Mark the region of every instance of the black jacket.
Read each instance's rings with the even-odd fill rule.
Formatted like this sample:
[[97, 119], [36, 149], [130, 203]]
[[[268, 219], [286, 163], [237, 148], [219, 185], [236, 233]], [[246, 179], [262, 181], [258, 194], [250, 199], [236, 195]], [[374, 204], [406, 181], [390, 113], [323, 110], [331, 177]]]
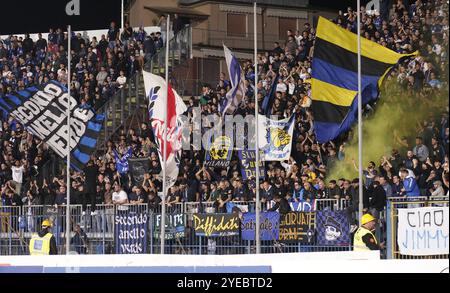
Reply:
[[[57, 255], [58, 253], [57, 247], [56, 244], [56, 240], [54, 235], [53, 234], [50, 240], [50, 255]], [[48, 229], [44, 229], [37, 233], [39, 237], [43, 237], [48, 233], [49, 233]]]
[[369, 190], [370, 201], [369, 199], [369, 208], [374, 208], [378, 211], [382, 211], [386, 205], [386, 193], [382, 186], [378, 185], [379, 186], [373, 187]]
[[267, 211], [274, 211], [278, 210], [281, 215], [286, 214], [291, 211], [291, 208], [288, 202], [285, 198], [281, 198], [280, 202], [276, 202], [274, 206], [270, 209]]

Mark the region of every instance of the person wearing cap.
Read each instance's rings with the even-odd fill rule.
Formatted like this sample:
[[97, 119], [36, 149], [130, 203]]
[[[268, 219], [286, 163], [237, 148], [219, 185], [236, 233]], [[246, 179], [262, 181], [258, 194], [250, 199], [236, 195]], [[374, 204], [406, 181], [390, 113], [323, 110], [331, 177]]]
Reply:
[[439, 180], [437, 180], [433, 182], [433, 188], [430, 189], [430, 192], [431, 196], [445, 196], [445, 191], [442, 186], [442, 182]]
[[42, 230], [37, 233], [33, 233], [29, 246], [30, 255], [57, 255], [58, 253], [56, 244], [56, 240], [53, 234], [50, 232], [52, 225], [51, 220], [45, 219], [42, 223]]
[[354, 238], [354, 250], [379, 250], [384, 249], [384, 242], [379, 244], [374, 234], [376, 223], [376, 218], [369, 213], [365, 213], [361, 218], [361, 225], [355, 233]]

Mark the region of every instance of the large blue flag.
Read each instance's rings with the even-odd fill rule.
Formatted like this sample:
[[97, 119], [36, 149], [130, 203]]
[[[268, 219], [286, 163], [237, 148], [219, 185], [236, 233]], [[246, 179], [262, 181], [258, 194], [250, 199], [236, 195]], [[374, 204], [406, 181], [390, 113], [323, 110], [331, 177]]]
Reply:
[[[67, 158], [67, 135], [68, 129], [66, 112], [68, 104], [68, 99], [67, 88], [54, 80], [44, 85], [29, 87], [23, 90], [9, 94], [4, 97], [0, 98], [0, 109], [7, 115], [13, 116], [17, 121], [23, 125], [26, 130], [46, 143], [56, 153], [62, 158]], [[71, 116], [70, 131], [71, 137], [70, 144], [71, 166], [77, 170], [82, 170], [89, 160], [91, 155], [96, 148], [97, 139], [102, 128], [102, 123], [105, 117], [103, 114], [96, 114], [91, 107], [79, 107], [76, 100], [70, 96], [70, 106]]]
[[115, 149], [114, 151], [114, 155], [116, 163], [116, 168], [119, 173], [119, 174], [124, 175], [122, 174], [127, 174], [129, 170], [129, 165], [128, 160], [132, 155], [133, 150], [132, 147], [129, 147], [126, 153], [121, 157], [119, 155]]

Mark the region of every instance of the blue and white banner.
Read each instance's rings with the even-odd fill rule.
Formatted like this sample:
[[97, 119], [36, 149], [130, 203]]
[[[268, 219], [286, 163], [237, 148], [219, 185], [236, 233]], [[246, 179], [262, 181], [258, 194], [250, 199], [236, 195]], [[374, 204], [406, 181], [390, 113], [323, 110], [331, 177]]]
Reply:
[[273, 120], [259, 114], [259, 131], [258, 133], [259, 145], [264, 154], [262, 160], [267, 161], [284, 161], [289, 159], [291, 151], [295, 118], [295, 113], [291, 117], [281, 120]]
[[29, 87], [21, 91], [15, 92], [0, 98], [0, 109], [6, 114], [13, 116], [27, 130], [47, 144], [56, 153], [62, 158], [66, 158], [67, 150], [67, 133], [68, 131], [66, 110], [70, 99], [71, 122], [70, 127], [71, 138], [70, 142], [71, 160], [71, 166], [78, 170], [82, 170], [87, 162], [90, 160], [90, 156], [95, 149], [98, 136], [102, 128], [102, 123], [104, 119], [104, 114], [96, 114], [92, 108], [88, 107], [79, 107], [76, 100], [68, 95], [66, 87], [56, 81], [52, 81], [44, 85]]
[[316, 224], [317, 234], [317, 239], [318, 245], [337, 245], [341, 246], [350, 245], [350, 227], [346, 210], [337, 211], [325, 210], [323, 211], [318, 211], [316, 214], [317, 220]]
[[[260, 215], [260, 240], [278, 240], [279, 235], [279, 231], [280, 215], [278, 212], [261, 212]], [[241, 222], [241, 234], [242, 240], [255, 240], [256, 222], [256, 213], [245, 213]]]
[[249, 205], [244, 203], [238, 203], [231, 201], [230, 201], [226, 203], [226, 207], [227, 213], [233, 213], [234, 211], [238, 211], [241, 213], [245, 213], [249, 212]]
[[[245, 180], [256, 177], [256, 154], [254, 150], [238, 150], [238, 156], [241, 163], [241, 173], [243, 180]], [[262, 156], [264, 155], [263, 152], [260, 152], [259, 168], [260, 178], [265, 178], [265, 170], [264, 165], [261, 160]]]
[[146, 253], [147, 246], [148, 216], [145, 211], [138, 211], [129, 210], [125, 211], [118, 211], [118, 213], [115, 217], [115, 240], [116, 254], [133, 254]]
[[126, 153], [121, 157], [119, 155], [117, 151], [118, 150], [114, 150], [114, 155], [116, 163], [116, 168], [119, 173], [119, 174], [123, 175], [128, 173], [129, 169], [129, 165], [128, 160], [132, 155], [133, 150], [132, 147], [129, 147]]
[[289, 204], [291, 208], [292, 211], [301, 212], [311, 212], [316, 210], [316, 204], [315, 200], [310, 201], [312, 202], [303, 201], [297, 202], [290, 202]]
[[231, 87], [230, 91], [226, 95], [226, 99], [224, 103], [220, 108], [221, 115], [229, 114], [233, 114], [242, 101], [245, 95], [245, 83], [244, 85], [245, 78], [244, 73], [237, 59], [227, 47], [223, 45], [224, 49], [224, 53], [229, 73], [230, 83], [231, 81]]

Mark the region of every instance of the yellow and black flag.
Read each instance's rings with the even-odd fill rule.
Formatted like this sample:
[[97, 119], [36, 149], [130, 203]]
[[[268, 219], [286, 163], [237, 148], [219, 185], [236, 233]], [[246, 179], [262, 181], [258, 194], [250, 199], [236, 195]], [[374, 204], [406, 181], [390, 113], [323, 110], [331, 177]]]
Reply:
[[[314, 126], [317, 139], [320, 143], [328, 142], [350, 128], [357, 117], [358, 72], [357, 53], [357, 35], [329, 21], [323, 17], [319, 17], [314, 48], [314, 53], [312, 65], [312, 108], [315, 122]], [[406, 54], [399, 54], [381, 45], [361, 37], [361, 79], [362, 101], [363, 105], [377, 98], [379, 93], [379, 88], [386, 74], [403, 58], [413, 56], [418, 53]]]

